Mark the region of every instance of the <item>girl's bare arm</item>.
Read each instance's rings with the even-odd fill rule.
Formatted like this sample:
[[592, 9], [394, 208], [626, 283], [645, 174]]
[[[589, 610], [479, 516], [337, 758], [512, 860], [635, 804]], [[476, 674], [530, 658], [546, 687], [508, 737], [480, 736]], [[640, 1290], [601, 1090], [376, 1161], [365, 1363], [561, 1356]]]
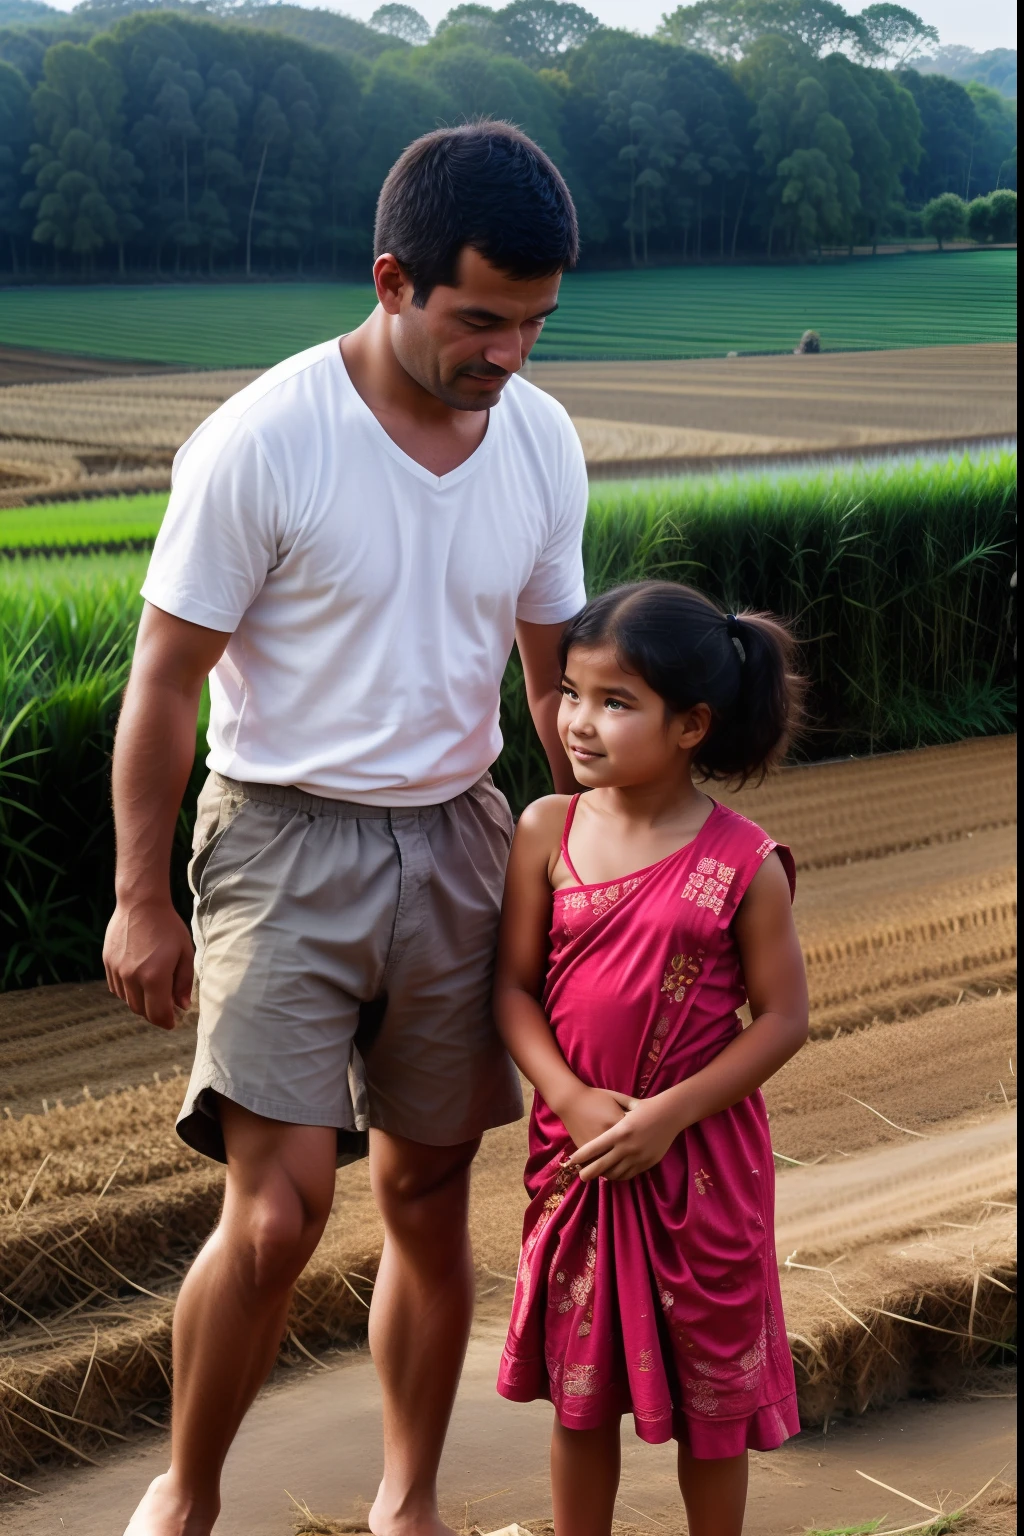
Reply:
[[778, 857], [770, 857], [755, 875], [739, 907], [735, 928], [753, 1021], [713, 1061], [685, 1081], [645, 1100], [622, 1096], [620, 1101], [628, 1112], [620, 1124], [578, 1151], [573, 1159], [581, 1166], [581, 1178], [629, 1179], [660, 1161], [678, 1134], [689, 1125], [725, 1109], [749, 1096], [777, 1071], [807, 1040], [808, 1004], [805, 969], [793, 919], [788, 880]]
[[513, 1060], [565, 1126], [575, 1146], [580, 1146], [622, 1119], [625, 1112], [612, 1093], [583, 1084], [567, 1065], [539, 1000], [546, 966], [552, 901], [550, 871], [557, 854], [566, 811], [566, 796], [552, 796], [530, 805], [519, 820], [512, 846], [506, 878], [499, 937], [494, 993], [494, 1009], [498, 1029]]

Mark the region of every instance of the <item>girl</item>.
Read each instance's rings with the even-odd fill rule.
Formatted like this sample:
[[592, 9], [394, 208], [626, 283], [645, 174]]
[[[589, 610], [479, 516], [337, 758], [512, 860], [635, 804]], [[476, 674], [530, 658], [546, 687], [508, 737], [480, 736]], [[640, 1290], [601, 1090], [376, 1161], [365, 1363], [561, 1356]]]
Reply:
[[[508, 870], [495, 991], [498, 1026], [514, 1059], [536, 1088], [525, 1183], [531, 1197], [498, 1390], [512, 1400], [551, 1399], [556, 1411], [551, 1456], [556, 1536], [608, 1536], [619, 1478], [619, 1416], [632, 1411], [638, 1436], [651, 1443], [677, 1439], [679, 1476], [691, 1536], [739, 1536], [744, 1519], [747, 1449], [774, 1449], [799, 1428], [774, 1250], [773, 1157], [760, 1085], [800, 1048], [807, 1036], [807, 984], [791, 911], [794, 869], [790, 851], [695, 787], [692, 775], [743, 782], [776, 762], [799, 719], [803, 683], [792, 671], [793, 640], [779, 622], [762, 615], [725, 616], [705, 596], [682, 585], [649, 582], [618, 588], [591, 602], [567, 628], [562, 645], [561, 740], [587, 795], [549, 797], [530, 806], [518, 824]], [[753, 1022], [742, 1030], [736, 1010], [748, 1000]]]

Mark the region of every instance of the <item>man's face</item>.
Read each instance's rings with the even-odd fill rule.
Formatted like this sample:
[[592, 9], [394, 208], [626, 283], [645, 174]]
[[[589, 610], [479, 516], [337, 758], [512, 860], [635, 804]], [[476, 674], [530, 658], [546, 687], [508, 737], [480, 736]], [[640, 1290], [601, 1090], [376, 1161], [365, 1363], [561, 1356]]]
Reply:
[[537, 279], [514, 279], [496, 269], [472, 247], [465, 247], [457, 265], [457, 286], [436, 286], [423, 308], [414, 305], [412, 284], [406, 277], [395, 297], [399, 303], [392, 313], [391, 337], [395, 354], [405, 371], [427, 391], [453, 409], [472, 411], [486, 410], [496, 403], [508, 378], [521, 369], [539, 335], [547, 315], [556, 308], [561, 274]]

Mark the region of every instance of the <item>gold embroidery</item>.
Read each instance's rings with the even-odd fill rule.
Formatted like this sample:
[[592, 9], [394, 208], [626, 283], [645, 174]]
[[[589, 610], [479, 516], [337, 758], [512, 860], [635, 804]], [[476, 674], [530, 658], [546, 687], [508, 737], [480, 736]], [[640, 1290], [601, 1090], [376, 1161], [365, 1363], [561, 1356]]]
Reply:
[[672, 957], [664, 975], [661, 991], [669, 996], [670, 1000], [677, 1003], [682, 1001], [688, 989], [699, 976], [704, 952], [699, 949], [695, 955], [678, 954]]
[[662, 1290], [660, 1297], [662, 1307], [666, 1315], [670, 1313], [675, 1303], [675, 1298], [672, 1292], [666, 1290]]
[[694, 1180], [697, 1191], [699, 1195], [704, 1196], [706, 1192], [706, 1186], [713, 1186], [713, 1180], [707, 1171], [702, 1167], [695, 1171], [694, 1176]]
[[577, 1331], [578, 1337], [587, 1337], [590, 1333], [592, 1328], [593, 1316], [593, 1305], [588, 1307], [585, 1317], [581, 1322]]
[[689, 874], [681, 899], [694, 902], [698, 908], [708, 908], [717, 916], [721, 913], [724, 901], [736, 873], [736, 868], [721, 863], [711, 858], [704, 858], [699, 861], [695, 869]]
[[571, 913], [590, 909], [595, 916], [601, 916], [625, 896], [630, 894], [642, 884], [646, 876], [640, 875], [603, 887], [569, 890], [557, 893], [563, 904], [563, 925], [568, 933], [572, 928], [567, 919]]
[[688, 1385], [691, 1389], [690, 1402], [695, 1411], [708, 1416], [715, 1414], [719, 1406], [717, 1397], [709, 1382], [705, 1380], [689, 1381]]
[[650, 1349], [644, 1349], [640, 1351], [638, 1363], [638, 1368], [640, 1372], [648, 1373], [654, 1370], [654, 1352]]
[[567, 1364], [564, 1371], [563, 1390], [566, 1396], [580, 1397], [596, 1395], [598, 1389], [597, 1366], [593, 1364]]

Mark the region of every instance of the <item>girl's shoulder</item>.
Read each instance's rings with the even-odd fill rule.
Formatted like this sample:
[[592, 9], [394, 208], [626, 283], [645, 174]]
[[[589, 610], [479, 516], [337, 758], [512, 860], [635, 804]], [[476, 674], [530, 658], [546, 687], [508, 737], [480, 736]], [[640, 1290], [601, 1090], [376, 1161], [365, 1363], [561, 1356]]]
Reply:
[[524, 809], [516, 825], [513, 846], [513, 868], [524, 870], [530, 868], [543, 873], [550, 885], [561, 852], [567, 819], [574, 796], [553, 794], [533, 802]]
[[708, 841], [707, 851], [717, 864], [726, 866], [731, 878], [735, 876], [740, 887], [744, 888], [763, 863], [773, 852], [777, 853], [788, 878], [791, 894], [795, 891], [796, 872], [794, 859], [790, 848], [774, 839], [761, 825], [717, 801], [712, 836]]
[[573, 796], [561, 794], [551, 794], [532, 802], [523, 810], [516, 824], [516, 839], [549, 847], [553, 845], [560, 848], [566, 820]]

